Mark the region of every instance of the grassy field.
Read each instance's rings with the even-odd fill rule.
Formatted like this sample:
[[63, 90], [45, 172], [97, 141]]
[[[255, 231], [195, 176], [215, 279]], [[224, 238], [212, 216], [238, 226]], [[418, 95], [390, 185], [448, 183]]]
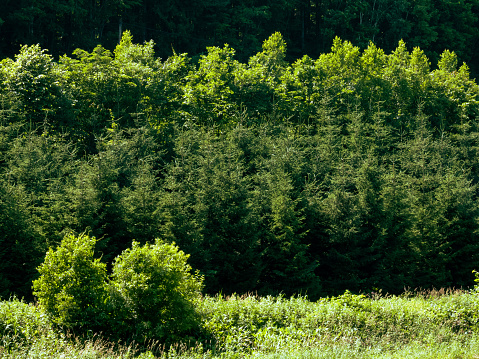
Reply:
[[0, 358], [42, 358], [117, 359], [138, 358], [142, 359], [163, 358], [433, 358], [479, 358], [479, 297], [477, 293], [458, 291], [432, 291], [420, 293], [406, 293], [400, 296], [356, 295], [347, 292], [342, 296], [311, 302], [302, 297], [296, 298], [243, 296], [219, 297], [204, 297], [198, 309], [202, 317], [202, 327], [187, 337], [179, 339], [178, 343], [168, 348], [157, 343], [132, 343], [128, 345], [109, 343], [98, 334], [94, 333], [81, 337], [55, 330], [44, 313], [37, 307], [15, 299], [0, 302]]

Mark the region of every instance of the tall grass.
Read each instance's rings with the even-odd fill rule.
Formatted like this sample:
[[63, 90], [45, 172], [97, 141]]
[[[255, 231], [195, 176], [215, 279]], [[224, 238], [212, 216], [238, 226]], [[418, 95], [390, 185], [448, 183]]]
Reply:
[[420, 293], [407, 293], [401, 296], [355, 295], [348, 292], [341, 296], [310, 302], [304, 297], [288, 298], [280, 297], [258, 297], [253, 295], [204, 297], [198, 309], [203, 319], [202, 326], [185, 341], [167, 348], [156, 343], [122, 345], [109, 342], [96, 335], [79, 338], [68, 335], [53, 327], [41, 309], [15, 299], [0, 302], [0, 358], [113, 358], [117, 359], [136, 358], [146, 359], [159, 358], [472, 358], [479, 359], [479, 295], [470, 292], [452, 291], [446, 293], [433, 291]]

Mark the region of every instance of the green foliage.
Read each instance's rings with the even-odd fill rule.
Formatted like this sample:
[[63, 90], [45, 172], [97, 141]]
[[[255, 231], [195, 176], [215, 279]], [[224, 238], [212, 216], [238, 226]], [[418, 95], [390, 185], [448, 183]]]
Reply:
[[167, 214], [171, 226], [170, 229], [174, 239], [183, 250], [191, 255], [192, 266], [200, 271], [205, 277], [205, 288], [208, 293], [222, 292], [231, 293], [236, 290], [247, 291], [256, 286], [261, 269], [258, 230], [258, 216], [250, 206], [251, 194], [249, 190], [250, 181], [247, 177], [246, 165], [242, 160], [255, 141], [251, 132], [239, 127], [224, 136], [216, 137], [212, 131], [193, 128], [178, 134], [175, 141], [174, 159], [165, 170], [165, 183], [161, 201], [162, 208]]
[[85, 333], [89, 331], [101, 331], [117, 338], [135, 340], [158, 339], [170, 341], [188, 331], [196, 328], [198, 319], [195, 310], [196, 303], [201, 295], [203, 277], [190, 273], [191, 268], [187, 263], [188, 257], [173, 244], [167, 244], [159, 240], [153, 245], [140, 246], [138, 242], [133, 242], [132, 248], [124, 251], [114, 261], [109, 281], [105, 264], [94, 258], [94, 248], [97, 240], [84, 234], [77, 236], [69, 234], [63, 240], [56, 250], [51, 249], [47, 252], [44, 263], [38, 268], [41, 277], [33, 281], [34, 294], [52, 322], [66, 329], [75, 329]]
[[[175, 54], [164, 61], [156, 57], [158, 47], [152, 41], [135, 45], [132, 32], [126, 30], [113, 52], [101, 46], [74, 52], [75, 58], [63, 56], [58, 64], [38, 46], [24, 46], [14, 60], [4, 60], [0, 66], [0, 187], [0, 221], [1, 295], [29, 295], [30, 282], [46, 248], [59, 244], [65, 233], [86, 231], [99, 239], [95, 247], [108, 264], [135, 240], [142, 244], [161, 237], [191, 255], [190, 264], [204, 276], [206, 293], [306, 293], [315, 299], [320, 295], [378, 288], [397, 294], [406, 286], [469, 286], [468, 275], [477, 262], [479, 225], [476, 201], [479, 169], [478, 87], [454, 51], [444, 51], [436, 65], [419, 47], [409, 50], [404, 40], [385, 51], [366, 38], [380, 35], [381, 22], [389, 20], [378, 9], [392, 4], [385, 0], [372, 9], [368, 3], [317, 5], [327, 30], [329, 16], [352, 20], [355, 9], [362, 14], [361, 48], [352, 40], [334, 39], [331, 51], [316, 58], [305, 56], [289, 65], [285, 37], [276, 32], [267, 39], [259, 53], [242, 62], [235, 60], [236, 52], [231, 46], [210, 46], [201, 57]], [[430, 3], [419, 1], [410, 13], [428, 22]], [[300, 8], [307, 29], [308, 5], [303, 2]], [[177, 5], [170, 3], [167, 13], [178, 15]], [[424, 32], [440, 30], [425, 24], [419, 25]], [[400, 1], [396, 12], [401, 13], [408, 5]], [[237, 5], [244, 11], [253, 4]], [[223, 27], [218, 36], [231, 30]]]
[[141, 102], [143, 110], [149, 122], [159, 130], [166, 128], [174, 121], [184, 121], [190, 119], [187, 112], [183, 111], [184, 104], [188, 102], [188, 95], [185, 91], [188, 83], [190, 73], [196, 70], [196, 67], [191, 63], [191, 59], [185, 54], [174, 54], [161, 64], [160, 58], [156, 60], [156, 68], [151, 77], [147, 79], [146, 89], [148, 96], [144, 96]]
[[435, 63], [446, 47], [456, 52], [461, 60], [477, 69], [477, 61], [474, 56], [475, 46], [479, 34], [477, 30], [478, 10], [476, 1], [451, 2], [446, 0], [415, 0], [339, 1], [325, 0], [318, 3], [296, 0], [264, 1], [260, 3], [251, 0], [229, 2], [222, 0], [207, 0], [179, 4], [171, 0], [167, 0], [160, 7], [150, 0], [112, 0], [107, 3], [93, 3], [83, 0], [58, 5], [50, 0], [39, 0], [27, 6], [10, 1], [0, 7], [2, 32], [0, 36], [0, 56], [12, 56], [20, 44], [37, 44], [50, 49], [55, 57], [70, 53], [77, 48], [92, 50], [99, 42], [107, 49], [113, 49], [119, 41], [119, 32], [128, 27], [136, 38], [143, 40], [152, 38], [158, 45], [156, 51], [158, 55], [165, 58], [172, 53], [171, 48], [195, 57], [200, 56], [207, 46], [222, 46], [227, 43], [237, 50], [238, 57], [242, 62], [261, 49], [261, 40], [278, 30], [290, 44], [290, 57], [296, 59], [304, 55], [317, 56], [328, 51], [336, 36], [349, 41], [363, 49], [371, 42], [389, 52], [394, 49], [399, 40], [404, 39], [409, 45], [421, 47]]
[[376, 294], [372, 298], [347, 292], [337, 297], [325, 298], [313, 303], [304, 298], [258, 297], [248, 296], [242, 297], [234, 296], [226, 298], [205, 298], [201, 307], [205, 317], [205, 328], [215, 338], [218, 347], [228, 353], [270, 354], [302, 348], [316, 348], [319, 344], [323, 350], [328, 350], [330, 343], [357, 343], [358, 356], [369, 347], [386, 347], [398, 349], [416, 342], [415, 337], [433, 346], [439, 336], [445, 341], [462, 336], [470, 337], [477, 329], [478, 317], [475, 312], [477, 305], [474, 295], [463, 293], [444, 296], [424, 295], [409, 297], [382, 297]]
[[260, 69], [266, 81], [273, 84], [280, 79], [282, 71], [287, 64], [285, 60], [287, 47], [286, 42], [283, 37], [279, 32], [276, 32], [264, 41], [262, 48], [263, 51], [250, 58], [248, 63], [251, 68], [256, 68]]
[[104, 324], [105, 314], [104, 304], [107, 293], [105, 286], [106, 276], [106, 265], [101, 263], [99, 259], [94, 259], [94, 247], [97, 240], [85, 234], [78, 235], [68, 234], [55, 251], [51, 247], [45, 256], [45, 260], [38, 268], [41, 277], [33, 281], [34, 294], [38, 299], [39, 303], [49, 316], [52, 322], [67, 328], [77, 328], [97, 330]]
[[4, 351], [22, 350], [21, 349], [32, 345], [43, 336], [54, 338], [51, 324], [40, 308], [31, 304], [28, 304], [15, 298], [8, 300], [2, 300], [0, 303], [0, 345], [2, 349], [1, 355], [6, 354]]
[[307, 230], [304, 225], [305, 219], [301, 202], [303, 196], [299, 193], [302, 189], [305, 161], [300, 137], [284, 131], [284, 127], [278, 126], [280, 135], [276, 135], [259, 132], [259, 141], [263, 147], [261, 160], [257, 162], [258, 170], [254, 180], [255, 189], [252, 200], [253, 208], [260, 216], [260, 236], [261, 256], [264, 267], [260, 279], [259, 289], [261, 293], [282, 293], [289, 295], [300, 292], [315, 297], [318, 293], [320, 282], [314, 272], [317, 266], [317, 261], [311, 258], [308, 253], [308, 246], [304, 240]]
[[[72, 358], [120, 358], [124, 359], [137, 358], [256, 358], [299, 357], [329, 358], [339, 356], [347, 358], [388, 358], [392, 357], [411, 358], [419, 357], [435, 358], [474, 357], [479, 347], [478, 327], [479, 323], [477, 293], [441, 290], [428, 292], [406, 293], [400, 297], [371, 293], [367, 295], [355, 295], [347, 291], [341, 295], [312, 302], [303, 297], [294, 298], [245, 296], [215, 297], [203, 297], [195, 303], [201, 316], [202, 332], [200, 337], [192, 338], [178, 337], [177, 342], [170, 346], [151, 344], [142, 345], [113, 343], [97, 336], [80, 338], [58, 335], [40, 306], [29, 305], [16, 299], [0, 302], [0, 334], [2, 358], [33, 357], [48, 355], [54, 357], [68, 356]], [[194, 339], [188, 344], [184, 342], [188, 339]]]
[[156, 130], [148, 126], [133, 129], [123, 130], [117, 126], [107, 129], [108, 134], [96, 142], [95, 151], [99, 152], [80, 161], [76, 173], [69, 177], [70, 182], [64, 197], [64, 206], [69, 209], [69, 222], [64, 224], [77, 232], [88, 228], [95, 237], [100, 238], [96, 248], [103, 254], [104, 261], [110, 262], [125, 249], [129, 247], [133, 238], [142, 243], [154, 240], [155, 237], [168, 235], [162, 226], [163, 214], [159, 209], [158, 199], [159, 195], [158, 165], [164, 153], [160, 146], [161, 139]]
[[215, 47], [211, 47], [207, 48], [208, 54], [201, 57], [197, 71], [191, 75], [187, 85], [184, 91], [184, 104], [190, 108], [190, 114], [202, 124], [212, 120], [216, 123], [228, 123], [234, 104], [230, 96], [235, 92], [234, 84], [234, 75], [238, 65], [237, 61], [233, 60], [234, 50], [227, 45], [222, 49]]
[[99, 45], [90, 53], [84, 50], [78, 49], [74, 51], [74, 55], [79, 59], [74, 59], [64, 56], [60, 59], [60, 67], [64, 74], [62, 78], [64, 87], [70, 99], [72, 99], [76, 120], [81, 125], [73, 132], [75, 140], [83, 144], [87, 153], [93, 151], [94, 142], [94, 138], [100, 134], [105, 127], [109, 127], [110, 123], [114, 118], [112, 112], [117, 95], [119, 71], [114, 65], [111, 52]]
[[119, 331], [131, 335], [136, 339], [141, 341], [154, 339], [171, 340], [196, 327], [198, 319], [195, 312], [195, 306], [200, 297], [203, 278], [199, 275], [190, 273], [192, 268], [187, 264], [188, 257], [173, 244], [168, 244], [156, 239], [155, 245], [147, 244], [141, 247], [138, 242], [133, 242], [132, 248], [126, 250], [115, 259], [109, 284], [113, 314], [121, 324], [112, 328], [113, 332]]
[[[316, 299], [323, 295], [381, 290], [398, 294], [405, 287], [470, 286], [470, 272], [478, 263], [479, 87], [462, 61], [474, 53], [478, 4], [467, 2], [389, 0], [332, 2], [281, 1], [264, 3], [211, 1], [180, 5], [168, 0], [160, 9], [148, 0], [87, 4], [83, 1], [55, 6], [50, 0], [38, 0], [29, 8], [10, 1], [1, 5], [0, 53], [18, 37], [31, 44], [38, 29], [49, 28], [41, 38], [57, 48], [89, 44], [57, 62], [40, 45], [22, 46], [15, 58], [0, 62], [0, 294], [4, 299], [13, 293], [31, 298], [31, 282], [47, 248], [51, 247], [34, 283], [35, 295], [54, 323], [73, 330], [101, 330], [114, 338], [142, 340], [152, 338], [166, 342], [199, 334], [195, 306], [203, 310], [203, 335], [238, 356], [320, 343], [355, 342], [357, 353], [374, 342], [419, 345], [409, 338], [426, 335], [422, 342], [458, 335], [461, 341], [477, 329], [477, 291], [445, 299], [417, 298], [409, 302], [395, 297], [369, 299], [349, 293], [313, 304], [291, 296], [301, 293]], [[23, 319], [0, 319], [0, 329], [12, 358], [17, 354], [16, 338], [36, 337], [28, 345], [51, 345], [53, 336], [41, 341], [34, 329], [23, 331], [41, 311], [17, 304]], [[210, 299], [198, 300], [204, 277], [205, 292], [283, 294], [287, 297]], [[151, 31], [163, 34], [157, 43], [134, 44], [132, 36], [145, 39]], [[194, 49], [193, 58], [184, 53], [161, 60], [156, 55], [169, 53], [171, 45], [183, 51]], [[284, 36], [275, 31], [261, 46], [256, 35], [264, 32], [284, 28]], [[135, 30], [124, 32], [117, 46], [118, 28], [125, 24]], [[216, 356], [199, 349], [191, 355]], [[105, 270], [115, 257], [110, 278]], [[229, 38], [231, 46], [214, 46]], [[310, 56], [301, 56], [303, 50], [314, 49]], [[179, 356], [174, 347], [166, 356]], [[192, 275], [190, 265], [201, 274]]]
[[37, 275], [33, 270], [39, 263], [40, 259], [44, 253], [44, 249], [32, 224], [29, 219], [28, 206], [28, 199], [22, 189], [0, 181], [0, 233], [3, 233], [0, 237], [0, 297], [6, 298], [15, 293], [31, 299], [31, 280]]
[[58, 244], [63, 236], [62, 232], [69, 217], [65, 208], [60, 208], [65, 191], [68, 176], [75, 167], [75, 150], [61, 137], [38, 134], [34, 131], [27, 131], [22, 123], [14, 123], [1, 128], [1, 161], [0, 190], [1, 194], [0, 209], [0, 220], [2, 249], [3, 277], [5, 281], [0, 294], [5, 297], [15, 293], [26, 298], [31, 298], [31, 281], [36, 275], [35, 269], [41, 262], [48, 247]]
[[247, 113], [254, 118], [268, 116], [274, 109], [275, 105], [275, 94], [281, 81], [281, 78], [286, 70], [287, 64], [285, 60], [286, 54], [286, 43], [283, 37], [280, 33], [276, 32], [263, 42], [262, 51], [249, 58], [247, 66], [242, 67], [237, 73], [235, 81], [237, 85], [237, 102], [246, 109]]
[[71, 125], [71, 117], [70, 104], [64, 95], [63, 90], [59, 85], [59, 81], [61, 76], [52, 57], [46, 53], [46, 50], [42, 50], [38, 44], [33, 46], [23, 46], [19, 54], [15, 56], [15, 61], [8, 59], [2, 61], [0, 69], [2, 84], [8, 92], [14, 94], [21, 110], [24, 116], [36, 126], [42, 125], [45, 131], [55, 131], [62, 130]]

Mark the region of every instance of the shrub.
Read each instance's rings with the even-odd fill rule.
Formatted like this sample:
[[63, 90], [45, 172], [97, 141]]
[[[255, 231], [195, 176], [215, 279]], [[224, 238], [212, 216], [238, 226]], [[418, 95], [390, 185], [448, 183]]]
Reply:
[[33, 281], [34, 294], [53, 322], [67, 328], [97, 329], [103, 325], [105, 316], [104, 305], [106, 297], [106, 265], [101, 263], [99, 259], [94, 259], [94, 247], [97, 240], [84, 234], [77, 236], [68, 233], [56, 250], [50, 248], [47, 253], [44, 262], [38, 269], [40, 276], [37, 280]]
[[55, 334], [50, 325], [47, 318], [39, 308], [13, 297], [9, 300], [4, 300], [0, 301], [0, 357], [3, 358], [2, 353], [2, 347], [7, 351], [12, 351], [16, 349], [27, 347], [42, 336], [47, 337], [54, 338]]
[[79, 236], [68, 234], [56, 250], [51, 249], [47, 252], [44, 263], [39, 267], [40, 277], [33, 282], [34, 294], [53, 322], [68, 329], [93, 330], [125, 339], [134, 339], [139, 340], [154, 339], [169, 340], [195, 327], [198, 319], [195, 308], [195, 302], [200, 298], [203, 278], [196, 274], [190, 273], [191, 268], [187, 263], [188, 256], [174, 245], [165, 243], [157, 239], [154, 245], [148, 244], [141, 246], [136, 242], [114, 260], [111, 277], [108, 281], [105, 264], [94, 258], [94, 250], [96, 239], [83, 234]]
[[132, 248], [126, 250], [115, 259], [110, 283], [109, 283], [111, 303], [119, 326], [118, 331], [132, 334], [137, 339], [159, 339], [164, 340], [177, 338], [178, 334], [182, 334], [198, 325], [195, 307], [195, 302], [200, 298], [203, 278], [197, 274], [191, 274], [191, 268], [187, 263], [188, 255], [181, 251], [174, 244], [168, 244], [157, 239], [155, 244], [147, 244], [141, 247], [138, 242], [133, 242]]

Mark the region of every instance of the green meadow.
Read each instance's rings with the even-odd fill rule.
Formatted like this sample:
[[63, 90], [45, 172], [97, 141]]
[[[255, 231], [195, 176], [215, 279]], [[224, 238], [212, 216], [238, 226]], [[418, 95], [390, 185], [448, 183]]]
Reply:
[[202, 298], [197, 309], [201, 316], [201, 324], [178, 342], [167, 346], [156, 342], [134, 343], [110, 342], [97, 333], [84, 333], [80, 336], [55, 328], [39, 307], [14, 299], [0, 303], [1, 346], [0, 353], [2, 358], [116, 358], [308, 358], [477, 358], [479, 351], [479, 303], [476, 293], [460, 291], [428, 291], [392, 296], [373, 293], [366, 295], [354, 295], [348, 292], [340, 296], [311, 301], [306, 298], [260, 297], [253, 295], [224, 297], [220, 296]]

